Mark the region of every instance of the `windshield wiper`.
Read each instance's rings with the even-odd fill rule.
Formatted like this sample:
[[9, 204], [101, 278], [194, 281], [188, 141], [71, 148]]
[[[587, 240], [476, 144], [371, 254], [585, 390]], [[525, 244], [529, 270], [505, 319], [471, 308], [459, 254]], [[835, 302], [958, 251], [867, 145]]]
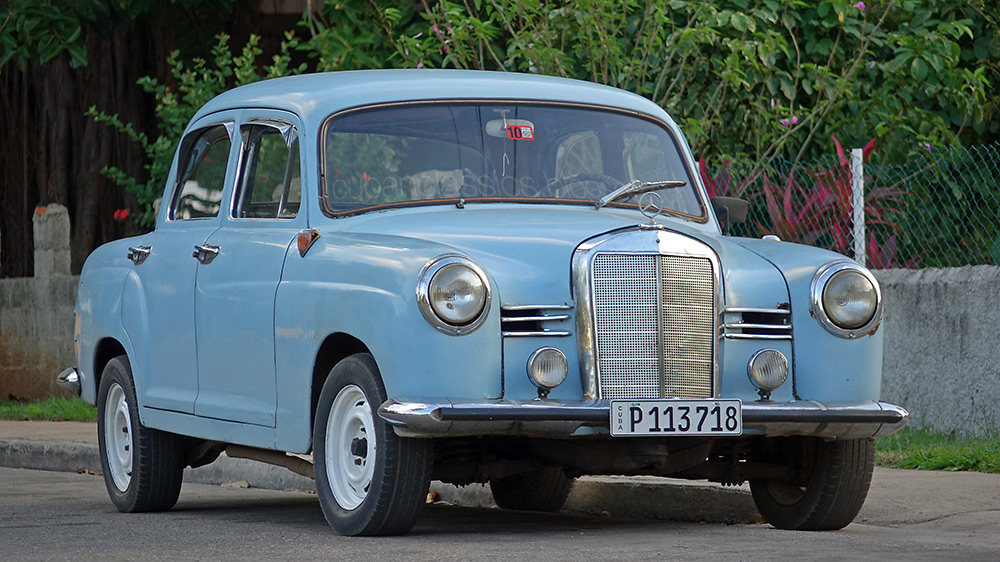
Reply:
[[608, 204], [622, 198], [662, 189], [682, 187], [686, 185], [686, 181], [672, 180], [664, 180], [648, 182], [642, 182], [638, 180], [634, 180], [618, 188], [595, 202], [596, 209], [599, 209]]

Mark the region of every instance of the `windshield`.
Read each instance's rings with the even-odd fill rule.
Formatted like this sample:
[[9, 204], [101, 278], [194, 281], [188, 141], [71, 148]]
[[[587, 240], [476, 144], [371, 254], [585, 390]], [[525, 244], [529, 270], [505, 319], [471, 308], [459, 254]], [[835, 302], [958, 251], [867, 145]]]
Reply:
[[[351, 113], [328, 121], [325, 132], [323, 199], [330, 214], [351, 213], [372, 207], [418, 202], [464, 202], [514, 200], [575, 202], [591, 204], [630, 181], [657, 182], [676, 179], [687, 183], [684, 187], [660, 191], [664, 210], [694, 217], [704, 217], [703, 209], [676, 139], [659, 122], [599, 109], [533, 104], [446, 104], [442, 103], [384, 107]], [[616, 204], [634, 202], [634, 198], [624, 198]]]

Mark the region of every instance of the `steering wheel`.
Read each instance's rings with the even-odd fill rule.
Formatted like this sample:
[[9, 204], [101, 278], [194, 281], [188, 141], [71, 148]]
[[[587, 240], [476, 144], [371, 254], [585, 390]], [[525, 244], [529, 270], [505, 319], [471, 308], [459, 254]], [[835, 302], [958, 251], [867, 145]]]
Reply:
[[[598, 199], [602, 197], [608, 192], [619, 187], [624, 183], [618, 179], [601, 173], [584, 173], [554, 179], [546, 186], [550, 193], [558, 197], [566, 197], [566, 193], [559, 193], [564, 190], [574, 194], [574, 198], [591, 199]], [[583, 183], [590, 184], [577, 189], [567, 189], [570, 185]], [[583, 189], [586, 193], [572, 193]], [[592, 184], [601, 184], [596, 187]]]

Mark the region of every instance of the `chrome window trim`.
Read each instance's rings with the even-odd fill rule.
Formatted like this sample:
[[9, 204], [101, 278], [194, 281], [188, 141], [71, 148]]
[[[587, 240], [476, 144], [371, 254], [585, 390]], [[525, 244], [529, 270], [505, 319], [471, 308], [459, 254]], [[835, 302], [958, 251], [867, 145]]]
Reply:
[[600, 399], [600, 375], [597, 360], [597, 336], [594, 323], [596, 315], [592, 295], [592, 269], [595, 257], [599, 254], [649, 255], [706, 258], [711, 262], [715, 284], [715, 312], [713, 320], [712, 395], [718, 396], [720, 388], [720, 371], [724, 318], [724, 282], [720, 258], [709, 245], [689, 236], [667, 229], [637, 229], [603, 235], [582, 243], [574, 252], [572, 260], [572, 287], [577, 306], [576, 320], [581, 382], [585, 399]]
[[[827, 331], [842, 338], [851, 339], [873, 333], [880, 326], [883, 310], [883, 301], [879, 285], [873, 274], [866, 268], [855, 262], [847, 259], [843, 259], [830, 262], [820, 267], [814, 275], [810, 287], [810, 313]], [[837, 326], [830, 318], [825, 309], [823, 302], [823, 292], [828, 282], [837, 274], [848, 269], [863, 275], [873, 286], [876, 297], [876, 308], [870, 321], [863, 326], [855, 329], [847, 329]]]

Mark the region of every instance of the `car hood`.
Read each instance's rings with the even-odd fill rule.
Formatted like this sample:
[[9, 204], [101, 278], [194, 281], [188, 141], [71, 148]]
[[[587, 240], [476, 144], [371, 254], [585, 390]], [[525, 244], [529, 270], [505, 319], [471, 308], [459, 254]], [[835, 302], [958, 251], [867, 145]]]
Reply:
[[[571, 304], [571, 263], [573, 252], [581, 243], [596, 237], [620, 231], [633, 230], [651, 221], [635, 210], [606, 207], [598, 211], [589, 206], [520, 205], [506, 204], [470, 205], [463, 209], [440, 206], [366, 214], [342, 220], [355, 232], [398, 237], [395, 243], [405, 247], [409, 238], [442, 245], [441, 251], [463, 253], [478, 262], [493, 279], [503, 304]], [[658, 217], [657, 222], [664, 227], [706, 243], [720, 256], [726, 285], [740, 286], [740, 294], [727, 294], [727, 306], [776, 306], [789, 300], [783, 276], [771, 262], [727, 238], [721, 237], [712, 225], [670, 217]], [[761, 304], [761, 292], [750, 287], [766, 287], [766, 304]], [[740, 295], [752, 295], [754, 302], [746, 302]]]

